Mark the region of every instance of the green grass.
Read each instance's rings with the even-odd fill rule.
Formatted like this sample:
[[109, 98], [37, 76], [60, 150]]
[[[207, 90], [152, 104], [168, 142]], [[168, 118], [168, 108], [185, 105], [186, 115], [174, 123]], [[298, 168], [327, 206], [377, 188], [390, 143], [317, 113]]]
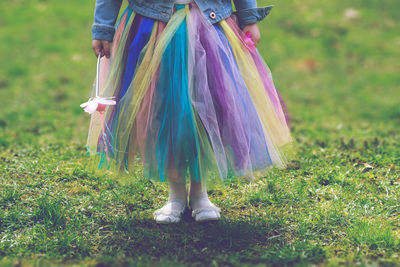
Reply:
[[167, 200], [166, 184], [152, 183], [135, 175], [128, 184], [122, 184], [113, 173], [93, 173], [86, 169], [85, 144], [89, 118], [78, 106], [88, 98], [95, 73], [95, 61], [90, 48], [90, 31], [94, 1], [14, 0], [0, 7], [0, 97], [2, 101], [0, 120], [0, 263], [5, 266], [16, 264], [45, 266], [50, 263], [86, 265], [213, 265], [331, 265], [378, 264], [388, 266], [400, 265], [400, 133], [400, 75], [399, 0], [376, 1], [372, 0], [326, 1], [322, 4], [318, 0], [259, 1], [259, 5], [275, 4], [271, 14], [260, 25], [263, 38], [258, 48], [272, 70], [275, 82], [289, 108], [296, 149], [286, 170], [274, 169], [265, 177], [251, 183], [231, 182], [226, 188], [218, 187], [209, 192], [212, 201], [223, 209], [222, 219], [219, 223], [197, 224], [186, 213], [183, 224], [167, 226], [155, 225], [151, 213]]

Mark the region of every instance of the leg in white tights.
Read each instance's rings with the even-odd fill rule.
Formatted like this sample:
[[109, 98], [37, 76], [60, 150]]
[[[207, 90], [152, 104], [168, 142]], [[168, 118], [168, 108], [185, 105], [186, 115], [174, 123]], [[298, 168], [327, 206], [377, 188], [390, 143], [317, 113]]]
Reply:
[[208, 197], [205, 185], [204, 187], [201, 182], [197, 182], [191, 179], [190, 186], [190, 191], [189, 195], [190, 201], [190, 206], [193, 210], [192, 214], [196, 221], [201, 221], [218, 220], [220, 216], [220, 209], [213, 204], [208, 198]]
[[185, 183], [181, 182], [182, 181], [177, 182], [173, 181], [169, 181], [168, 183], [169, 191], [169, 196], [168, 200], [179, 200], [183, 202], [186, 202], [187, 198], [187, 194], [186, 187]]
[[168, 177], [169, 183], [168, 185], [169, 189], [169, 194], [168, 201], [163, 207], [159, 209], [154, 212], [154, 217], [157, 223], [161, 223], [166, 224], [171, 223], [175, 223], [179, 222], [184, 211], [187, 205], [187, 199], [186, 184], [181, 179], [177, 178], [172, 178]]

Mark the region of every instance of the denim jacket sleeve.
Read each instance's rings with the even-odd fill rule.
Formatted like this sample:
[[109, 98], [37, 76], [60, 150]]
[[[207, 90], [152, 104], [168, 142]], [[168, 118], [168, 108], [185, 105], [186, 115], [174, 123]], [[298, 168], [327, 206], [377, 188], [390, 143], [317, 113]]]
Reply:
[[256, 23], [260, 21], [266, 17], [269, 13], [273, 6], [257, 7], [257, 1], [255, 0], [233, 0], [235, 5], [236, 11], [235, 13], [237, 17], [239, 22], [239, 26], [242, 28], [246, 25]]
[[112, 41], [115, 31], [115, 23], [117, 19], [122, 2], [122, 0], [96, 0], [94, 19], [94, 23], [92, 27], [92, 39]]

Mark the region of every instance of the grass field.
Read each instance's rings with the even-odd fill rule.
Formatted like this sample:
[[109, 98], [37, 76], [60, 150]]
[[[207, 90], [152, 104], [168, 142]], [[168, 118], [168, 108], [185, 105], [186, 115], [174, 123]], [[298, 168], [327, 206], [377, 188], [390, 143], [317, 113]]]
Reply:
[[271, 14], [260, 24], [262, 39], [259, 49], [271, 68], [275, 82], [289, 108], [296, 151], [286, 170], [273, 169], [268, 176], [249, 184], [237, 182], [211, 190], [210, 199], [223, 210], [223, 220], [214, 224], [195, 224], [187, 213], [184, 222], [178, 225], [159, 226], [152, 221], [152, 212], [167, 200], [166, 184], [154, 183], [136, 177], [128, 184], [119, 183], [112, 173], [96, 174], [86, 170], [85, 144], [89, 118], [78, 106], [88, 98], [95, 73], [95, 58], [92, 54], [90, 28], [92, 21], [94, 1], [10, 0], [0, 8], [0, 201], [0, 265], [25, 264], [46, 265], [50, 263], [106, 266], [112, 264], [153, 265], [182, 265], [189, 264], [201, 266], [322, 264], [327, 265], [348, 264], [400, 266], [400, 74], [399, 0], [355, 0], [323, 1], [313, 0], [259, 1], [259, 5], [275, 4]]

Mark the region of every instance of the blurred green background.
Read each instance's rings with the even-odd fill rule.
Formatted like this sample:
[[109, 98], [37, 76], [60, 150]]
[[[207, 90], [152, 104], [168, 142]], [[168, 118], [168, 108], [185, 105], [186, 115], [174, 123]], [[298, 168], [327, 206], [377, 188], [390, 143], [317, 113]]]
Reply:
[[85, 146], [89, 117], [78, 105], [88, 99], [94, 78], [96, 60], [91, 50], [91, 29], [94, 1], [8, 0], [0, 6], [0, 97], [2, 101], [0, 115], [0, 256], [3, 264], [30, 263], [45, 260], [62, 263], [98, 264], [195, 264], [204, 265], [287, 264], [391, 263], [399, 264], [400, 204], [399, 177], [400, 69], [399, 0], [355, 0], [324, 1], [310, 0], [258, 1], [259, 6], [275, 4], [271, 14], [259, 24], [263, 36], [258, 48], [271, 69], [276, 86], [285, 100], [291, 116], [291, 126], [297, 149], [286, 171], [273, 169], [269, 175], [252, 184], [231, 183], [227, 188], [216, 189], [209, 193], [213, 201], [224, 210], [223, 220], [215, 225], [197, 225], [189, 220], [178, 226], [159, 227], [152, 221], [151, 212], [167, 199], [165, 185], [153, 184], [136, 176], [128, 186], [119, 184], [112, 173], [96, 174], [86, 170]]

